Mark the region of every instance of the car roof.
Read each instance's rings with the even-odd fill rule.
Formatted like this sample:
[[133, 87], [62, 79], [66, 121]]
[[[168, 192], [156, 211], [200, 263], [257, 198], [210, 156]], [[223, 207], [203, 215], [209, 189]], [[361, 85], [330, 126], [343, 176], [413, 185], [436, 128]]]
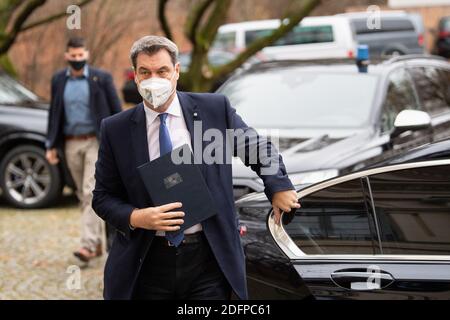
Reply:
[[[245, 74], [249, 74], [263, 72], [273, 69], [301, 68], [306, 71], [327, 71], [351, 73], [359, 73], [354, 59], [320, 59], [318, 60], [275, 60], [262, 62], [253, 64], [236, 76], [241, 76]], [[380, 74], [387, 68], [391, 67], [396, 64], [402, 64], [406, 62], [441, 62], [447, 64], [449, 63], [441, 57], [424, 54], [422, 55], [405, 55], [396, 57], [386, 60], [374, 60], [370, 61], [369, 70], [368, 74]]]
[[[268, 19], [266, 20], [259, 20], [249, 21], [234, 23], [224, 24], [219, 27], [219, 32], [226, 32], [240, 30], [257, 30], [267, 28], [277, 28], [280, 24], [281, 20], [277, 19]], [[300, 23], [301, 25], [306, 24], [318, 22], [326, 22], [330, 23], [333, 21], [344, 21], [341, 19], [345, 18], [338, 15], [333, 15], [329, 16], [309, 16], [302, 19]]]
[[[405, 11], [399, 10], [393, 10], [389, 11], [381, 11], [377, 12], [377, 14], [379, 13], [381, 17], [394, 18], [406, 18], [410, 16], [411, 14]], [[369, 16], [373, 16], [375, 12], [371, 11], [359, 11], [357, 12], [349, 12], [337, 14], [337, 16], [342, 16], [350, 18], [366, 18]]]

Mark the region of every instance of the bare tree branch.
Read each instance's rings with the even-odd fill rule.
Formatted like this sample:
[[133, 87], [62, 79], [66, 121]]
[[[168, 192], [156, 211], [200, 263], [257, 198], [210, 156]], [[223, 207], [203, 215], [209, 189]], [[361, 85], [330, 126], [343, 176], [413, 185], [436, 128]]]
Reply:
[[5, 54], [14, 42], [16, 38], [19, 33], [22, 26], [32, 13], [39, 7], [45, 4], [46, 0], [30, 0], [18, 15], [13, 24], [11, 30], [3, 35], [2, 41], [0, 45], [0, 55]]
[[[44, 24], [49, 23], [66, 15], [66, 11], [53, 15], [38, 21], [30, 24], [24, 27], [23, 26], [34, 11], [45, 4], [47, 0], [29, 0], [25, 5], [23, 9], [19, 12], [12, 25], [11, 29], [6, 32], [0, 34], [0, 55], [5, 54], [13, 44], [20, 33], [30, 29]], [[77, 6], [83, 6], [94, 0], [82, 0]], [[12, 5], [17, 5], [13, 0]]]
[[165, 35], [168, 39], [173, 40], [173, 38], [171, 30], [169, 25], [167, 19], [165, 12], [166, 7], [169, 0], [159, 0], [158, 5], [158, 16], [161, 27], [164, 32]]
[[197, 43], [199, 40], [202, 42], [201, 45], [204, 49], [208, 50], [214, 39], [217, 33], [218, 27], [225, 22], [226, 18], [226, 14], [230, 7], [232, 0], [219, 0], [215, 1], [215, 5], [206, 23], [199, 32], [199, 36], [197, 38]]
[[202, 2], [196, 4], [190, 12], [185, 25], [185, 35], [194, 46], [196, 42], [196, 36], [199, 25], [203, 16], [208, 8], [215, 0], [202, 0]]
[[22, 5], [24, 0], [3, 0], [0, 4], [0, 30], [6, 30], [7, 26], [8, 23], [12, 15], [17, 8], [21, 5]]
[[[67, 14], [66, 10], [57, 14], [48, 17], [30, 24], [21, 28], [20, 31], [21, 32], [25, 31], [38, 26], [51, 22], [67, 15]], [[88, 4], [94, 0], [83, 0], [79, 3], [75, 5], [82, 7]]]

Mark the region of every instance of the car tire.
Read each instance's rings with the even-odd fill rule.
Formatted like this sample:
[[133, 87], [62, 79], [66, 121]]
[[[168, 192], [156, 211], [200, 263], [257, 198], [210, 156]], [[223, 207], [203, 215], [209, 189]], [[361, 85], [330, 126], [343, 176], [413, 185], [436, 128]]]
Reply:
[[34, 145], [23, 145], [12, 149], [5, 155], [0, 163], [0, 186], [2, 194], [6, 201], [15, 207], [29, 209], [46, 207], [52, 204], [60, 195], [62, 191], [62, 180], [58, 166], [51, 165], [46, 161], [44, 149], [38, 147]]

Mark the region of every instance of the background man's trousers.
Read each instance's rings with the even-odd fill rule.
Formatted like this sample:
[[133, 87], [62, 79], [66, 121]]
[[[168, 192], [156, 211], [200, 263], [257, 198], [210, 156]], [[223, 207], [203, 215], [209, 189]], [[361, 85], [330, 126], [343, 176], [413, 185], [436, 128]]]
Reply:
[[92, 192], [95, 186], [95, 180], [94, 176], [95, 170], [95, 164], [97, 159], [99, 146], [96, 138], [92, 137], [84, 140], [66, 140], [65, 147], [65, 155], [67, 164], [77, 189], [77, 196], [80, 202], [82, 215], [81, 241], [81, 245], [91, 251], [95, 252], [98, 245], [102, 245], [104, 234], [103, 221], [96, 215], [91, 206], [92, 200]]

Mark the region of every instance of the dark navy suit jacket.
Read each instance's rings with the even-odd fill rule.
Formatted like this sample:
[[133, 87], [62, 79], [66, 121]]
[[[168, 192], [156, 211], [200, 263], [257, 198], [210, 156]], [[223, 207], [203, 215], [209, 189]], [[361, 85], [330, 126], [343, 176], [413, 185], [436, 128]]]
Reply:
[[[156, 231], [139, 229], [131, 230], [129, 225], [131, 212], [136, 208], [144, 208], [153, 206], [136, 168], [149, 161], [149, 157], [144, 107], [142, 103], [133, 108], [106, 119], [102, 122], [100, 145], [95, 177], [96, 183], [93, 199], [93, 208], [98, 215], [116, 228], [118, 232], [111, 248], [104, 272], [104, 299], [132, 299], [137, 278], [145, 257]], [[232, 183], [232, 171], [231, 164], [212, 164], [208, 165], [203, 163], [200, 168], [214, 201], [219, 209], [218, 214], [202, 222], [204, 232], [218, 263], [237, 296], [242, 299], [247, 299], [245, 260], [238, 230], [238, 221], [235, 210]], [[240, 129], [244, 132], [252, 131], [236, 113], [225, 96], [218, 94], [202, 94], [177, 92], [187, 127], [193, 140], [194, 134], [194, 120], [202, 120], [202, 131], [213, 128], [219, 130], [225, 136], [227, 129]], [[278, 171], [272, 175], [261, 175], [265, 185], [265, 192], [269, 199], [278, 191], [294, 189], [287, 176], [286, 171], [277, 150], [270, 145], [269, 155], [280, 160]], [[259, 175], [263, 164], [259, 161], [250, 166]], [[191, 141], [195, 153], [195, 142]], [[203, 148], [208, 144], [203, 141]], [[252, 143], [251, 138], [246, 144]], [[248, 164], [248, 159], [244, 159]]]
[[[105, 71], [89, 66], [89, 75], [88, 79], [90, 96], [89, 101], [89, 106], [92, 112], [97, 135], [99, 136], [100, 130], [100, 123], [105, 118], [121, 111], [121, 103], [117, 95], [111, 75]], [[46, 148], [62, 148], [64, 141], [63, 127], [64, 123], [64, 89], [67, 81], [66, 68], [55, 73], [51, 82], [51, 99], [49, 113]]]

